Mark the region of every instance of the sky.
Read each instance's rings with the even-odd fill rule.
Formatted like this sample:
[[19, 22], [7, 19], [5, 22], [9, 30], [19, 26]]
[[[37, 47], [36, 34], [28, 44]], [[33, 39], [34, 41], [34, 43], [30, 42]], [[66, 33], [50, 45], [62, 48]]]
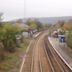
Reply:
[[25, 3], [24, 6], [24, 17], [52, 17], [65, 16], [72, 16], [72, 0], [25, 0], [24, 3]]
[[3, 20], [12, 20], [20, 18], [29, 17], [47, 17], [62, 16], [72, 16], [72, 0], [0, 0], [0, 12], [3, 12], [4, 13], [3, 18]]
[[8, 20], [12, 20], [20, 18], [24, 18], [24, 0], [0, 0], [0, 12], [4, 13], [3, 14], [3, 20], [8, 21]]

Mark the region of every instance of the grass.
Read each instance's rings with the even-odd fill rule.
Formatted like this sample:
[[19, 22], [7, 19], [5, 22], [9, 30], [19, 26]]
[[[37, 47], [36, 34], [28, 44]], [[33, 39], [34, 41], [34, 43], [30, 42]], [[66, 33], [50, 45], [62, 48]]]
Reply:
[[29, 43], [26, 41], [23, 43], [21, 43], [20, 48], [19, 47], [15, 53], [6, 53], [6, 55], [5, 59], [1, 62], [0, 63], [0, 72], [18, 72], [21, 64], [22, 58], [23, 57]]

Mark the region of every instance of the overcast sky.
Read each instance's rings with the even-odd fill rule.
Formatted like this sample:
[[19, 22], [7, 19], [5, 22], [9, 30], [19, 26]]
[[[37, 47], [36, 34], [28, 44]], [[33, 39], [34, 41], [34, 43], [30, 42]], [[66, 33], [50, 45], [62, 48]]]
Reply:
[[72, 16], [72, 0], [0, 0], [0, 12], [3, 12], [5, 14], [3, 16], [4, 20], [10, 20], [18, 18], [29, 17], [46, 17], [61, 16]]
[[60, 16], [72, 16], [72, 0], [25, 0], [25, 17], [47, 17]]
[[23, 18], [24, 16], [24, 0], [0, 0], [0, 12], [3, 12], [5, 14], [3, 16], [4, 20], [10, 20], [18, 18]]

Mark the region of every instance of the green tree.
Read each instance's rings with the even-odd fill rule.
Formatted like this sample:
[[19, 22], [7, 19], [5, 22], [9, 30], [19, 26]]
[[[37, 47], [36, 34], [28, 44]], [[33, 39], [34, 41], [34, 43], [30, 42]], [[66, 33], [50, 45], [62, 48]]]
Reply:
[[29, 26], [30, 26], [31, 29], [36, 29], [37, 27], [37, 23], [36, 25], [35, 21], [31, 20], [29, 20], [25, 23]]
[[37, 29], [38, 31], [42, 29], [43, 27], [42, 23], [40, 21], [36, 20], [35, 19], [35, 23], [37, 24]]
[[11, 24], [4, 24], [3, 27], [0, 27], [0, 43], [1, 41], [3, 45], [5, 50], [12, 52], [14, 52], [16, 47], [16, 36], [19, 32], [18, 28], [14, 26]]
[[66, 42], [69, 47], [72, 48], [72, 31], [69, 31], [69, 32], [66, 38]]

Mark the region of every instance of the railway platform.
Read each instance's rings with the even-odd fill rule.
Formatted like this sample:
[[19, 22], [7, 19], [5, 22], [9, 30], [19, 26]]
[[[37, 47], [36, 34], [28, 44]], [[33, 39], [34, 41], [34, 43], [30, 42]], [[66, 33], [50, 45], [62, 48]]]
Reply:
[[67, 43], [60, 43], [58, 39], [59, 38], [48, 37], [48, 39], [50, 43], [54, 49], [61, 58], [70, 69], [72, 70], [72, 49], [69, 48], [66, 44]]

